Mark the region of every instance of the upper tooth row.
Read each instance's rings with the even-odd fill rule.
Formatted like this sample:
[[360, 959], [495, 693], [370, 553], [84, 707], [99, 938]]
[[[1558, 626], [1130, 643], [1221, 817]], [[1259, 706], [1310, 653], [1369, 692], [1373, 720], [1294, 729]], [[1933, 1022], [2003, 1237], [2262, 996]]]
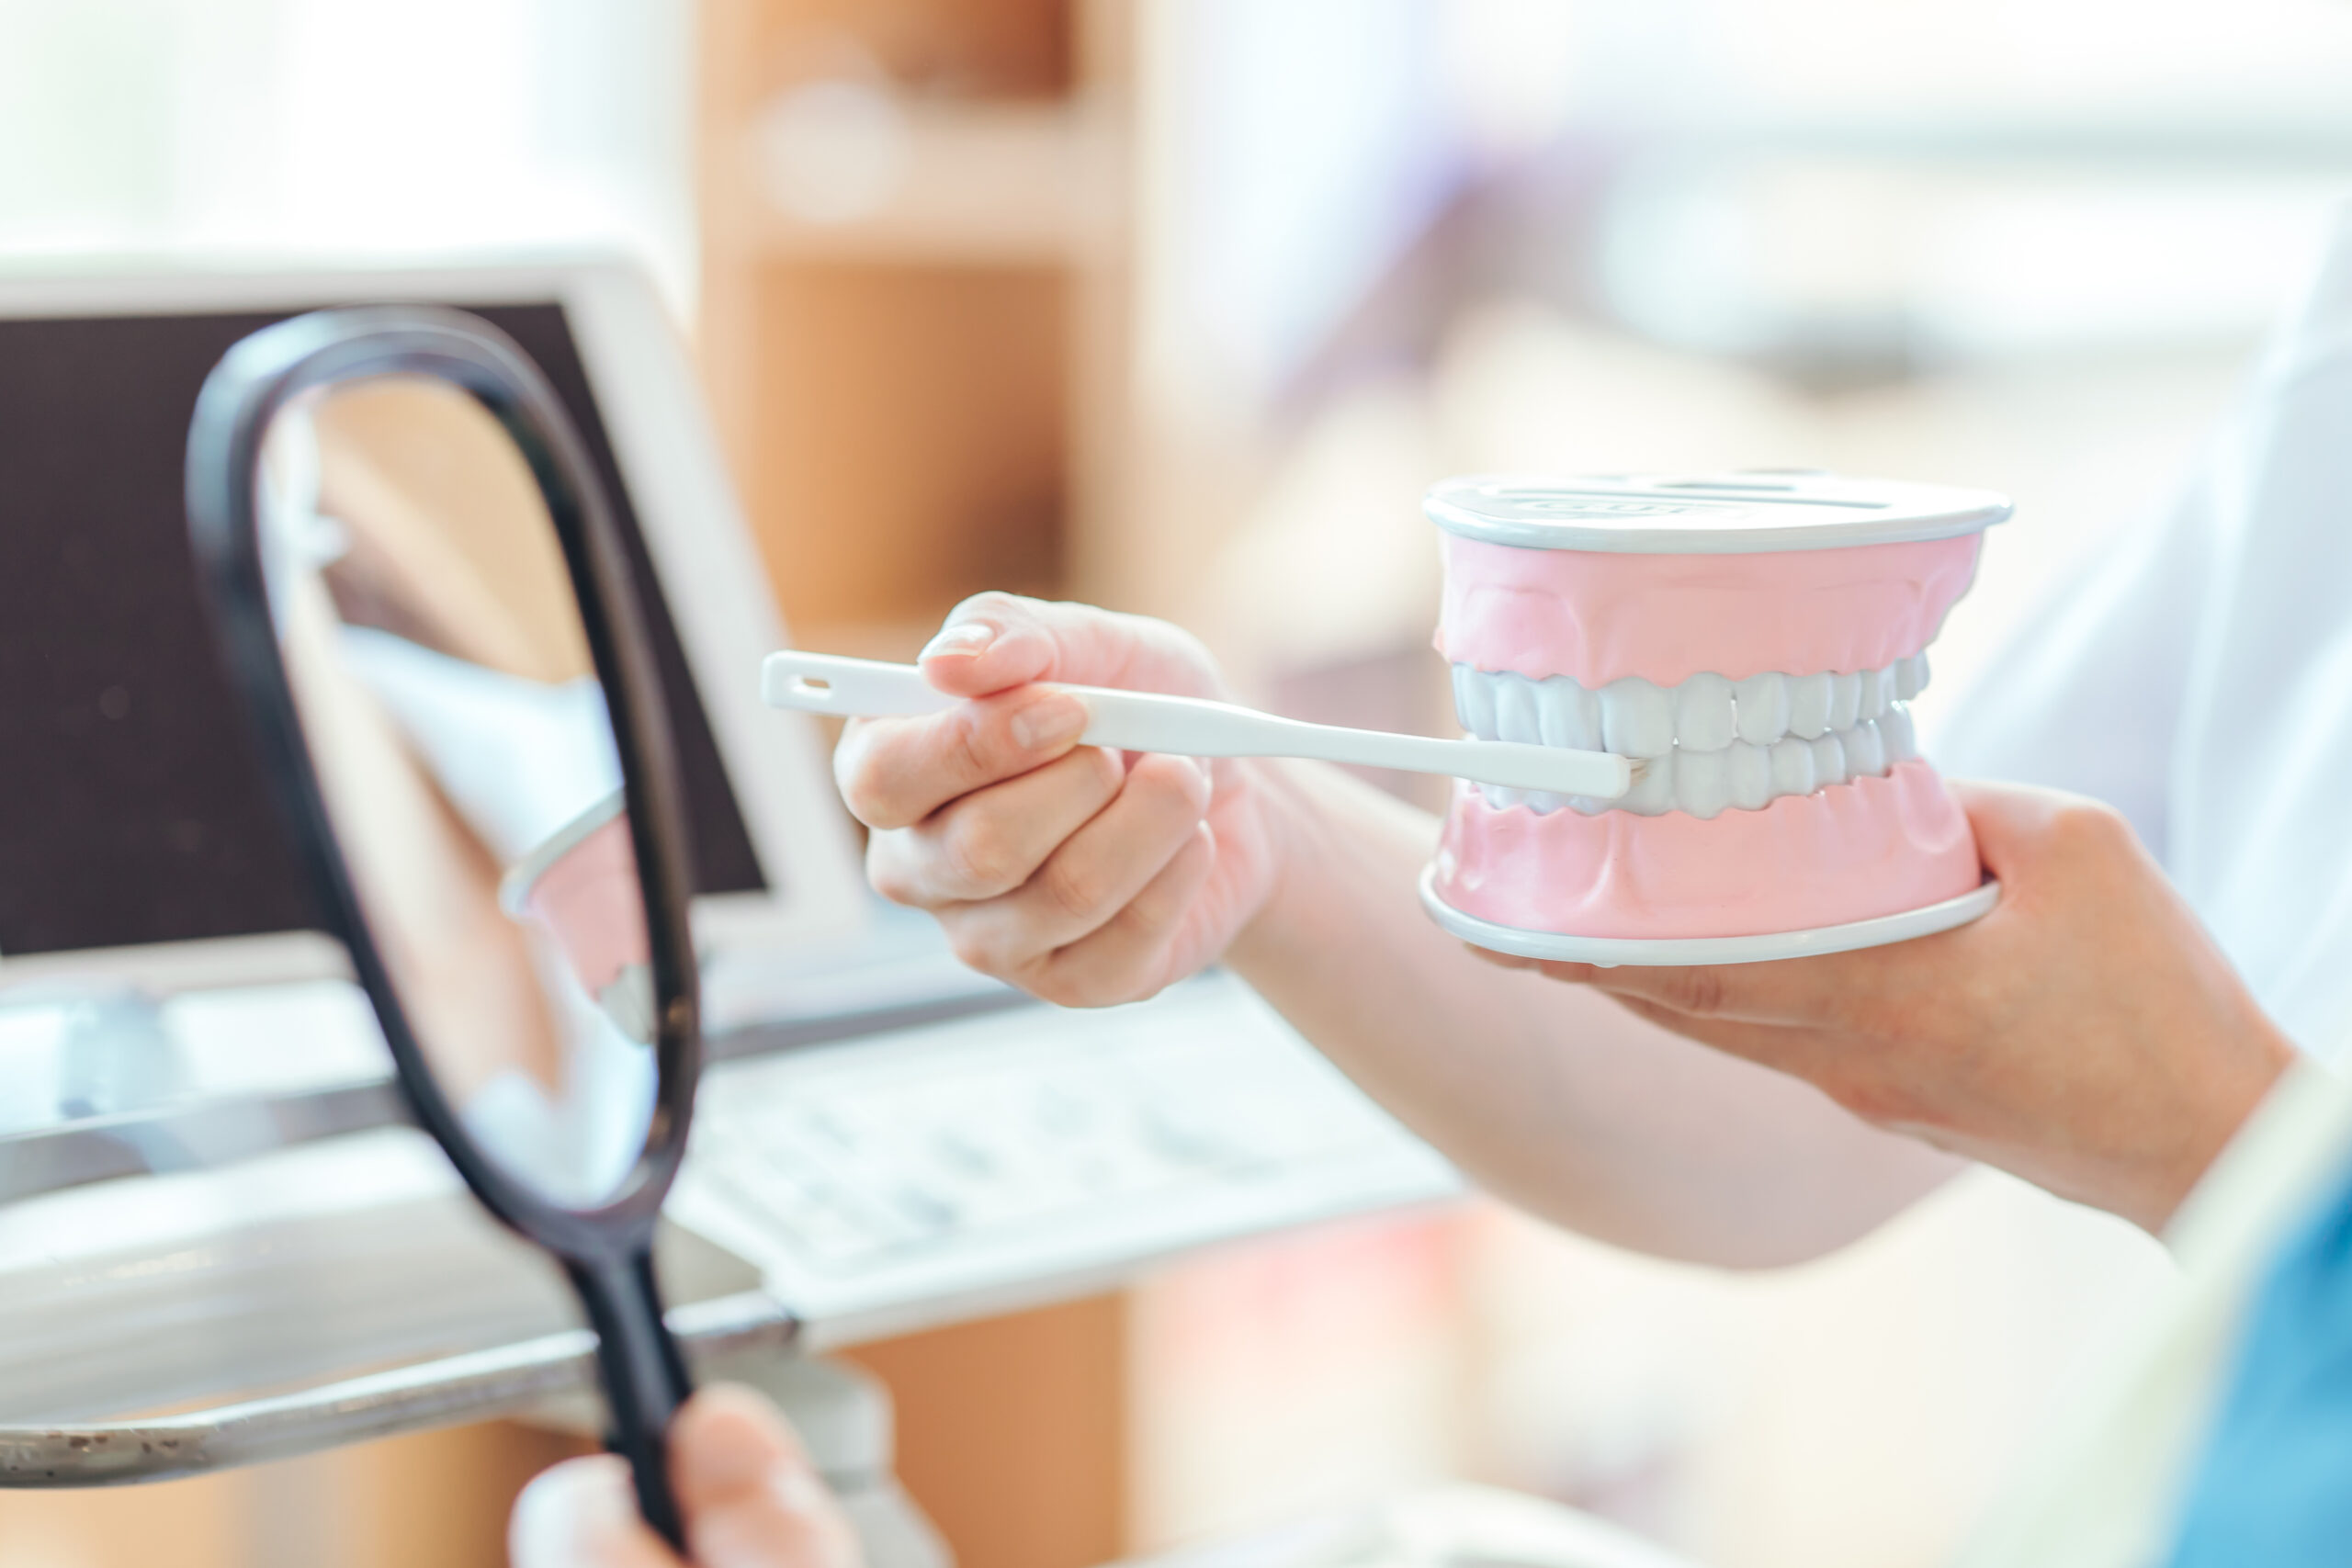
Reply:
[[1807, 741], [1884, 716], [1894, 702], [1915, 697], [1928, 682], [1928, 657], [1921, 651], [1877, 671], [1796, 675], [1768, 671], [1736, 682], [1703, 672], [1669, 688], [1628, 676], [1592, 691], [1562, 675], [1538, 681], [1508, 671], [1487, 672], [1459, 663], [1452, 668], [1457, 712], [1464, 728], [1482, 739], [1610, 751], [1634, 758], [1660, 758], [1679, 745], [1694, 750], [1719, 750], [1737, 740], [1764, 746], [1791, 734]]

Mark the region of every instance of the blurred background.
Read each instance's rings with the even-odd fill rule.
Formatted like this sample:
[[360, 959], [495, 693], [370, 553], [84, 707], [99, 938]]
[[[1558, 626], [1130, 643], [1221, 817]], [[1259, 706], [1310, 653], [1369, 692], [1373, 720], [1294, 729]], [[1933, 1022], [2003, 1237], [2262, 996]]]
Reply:
[[[786, 613], [804, 645], [904, 658], [958, 597], [989, 586], [1081, 597], [1180, 619], [1211, 639], [1247, 694], [1306, 716], [1432, 728], [1449, 722], [1431, 652], [1437, 559], [1416, 501], [1429, 481], [1463, 469], [1817, 466], [2007, 490], [2020, 503], [1939, 647], [1927, 726], [2010, 627], [2181, 479], [2352, 187], [2352, 5], [2310, 0], [0, 0], [0, 271], [424, 259], [607, 248], [646, 266], [689, 333]], [[1850, 1252], [1804, 1270], [1736, 1279], [1626, 1258], [1481, 1204], [1261, 1246], [1172, 1269], [1122, 1295], [872, 1350], [899, 1395], [906, 1476], [974, 1566], [1078, 1564], [1450, 1475], [1495, 1481], [1599, 1509], [1721, 1568], [1903, 1568], [1942, 1561], [2121, 1301], [2168, 1289], [2168, 1265], [2146, 1237], [2002, 1179], [1974, 1176]], [[279, 1509], [346, 1508], [356, 1562], [498, 1561], [496, 1542], [422, 1536], [415, 1495], [503, 1497], [551, 1448], [476, 1431], [134, 1495], [0, 1498], [0, 1559], [28, 1568], [119, 1562], [124, 1521], [249, 1562]], [[1025, 1486], [988, 1483], [990, 1444], [1037, 1457]]]

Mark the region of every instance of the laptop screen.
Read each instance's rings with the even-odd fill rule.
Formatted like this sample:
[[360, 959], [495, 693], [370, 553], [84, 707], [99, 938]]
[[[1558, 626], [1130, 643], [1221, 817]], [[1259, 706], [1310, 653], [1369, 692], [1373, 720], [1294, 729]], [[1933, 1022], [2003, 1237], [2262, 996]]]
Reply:
[[[0, 954], [17, 957], [317, 930], [320, 925], [249, 743], [245, 716], [222, 669], [194, 577], [182, 488], [187, 431], [203, 378], [235, 341], [292, 311], [0, 320]], [[616, 504], [666, 694], [695, 839], [697, 893], [760, 892], [769, 886], [730, 786], [562, 305], [533, 303], [469, 308], [512, 336], [540, 367], [571, 413]]]

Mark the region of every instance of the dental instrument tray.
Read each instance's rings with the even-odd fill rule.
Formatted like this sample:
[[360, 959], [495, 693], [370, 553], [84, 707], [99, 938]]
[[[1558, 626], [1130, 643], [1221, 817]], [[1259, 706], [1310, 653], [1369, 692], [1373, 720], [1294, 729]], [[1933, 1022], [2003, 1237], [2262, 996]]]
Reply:
[[1423, 903], [1438, 923], [1474, 944], [1537, 959], [1618, 965], [1749, 962], [1859, 948], [1929, 934], [1977, 919], [1996, 904], [1965, 816], [1917, 747], [1908, 705], [1928, 682], [1927, 649], [1974, 577], [1983, 530], [2010, 515], [2008, 500], [1990, 492], [1795, 470], [1705, 476], [1466, 477], [1434, 486], [1424, 509], [1442, 533], [1446, 581], [1436, 647], [1450, 662], [1460, 724], [1475, 738], [1612, 753], [1635, 761], [1633, 786], [1613, 799], [1457, 783], [1438, 852], [1421, 879]]

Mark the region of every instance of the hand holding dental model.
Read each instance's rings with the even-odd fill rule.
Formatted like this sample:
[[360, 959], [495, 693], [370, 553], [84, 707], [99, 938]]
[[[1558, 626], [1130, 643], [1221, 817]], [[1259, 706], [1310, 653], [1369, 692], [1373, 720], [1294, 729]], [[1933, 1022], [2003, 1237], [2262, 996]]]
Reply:
[[[1599, 565], [1624, 581], [1584, 605], [1564, 647], [1539, 647], [1512, 626], [1545, 592], [1576, 600], [1542, 547], [1481, 539], [1502, 558], [1450, 564], [1447, 647], [1468, 727], [1484, 737], [1557, 740], [1645, 757], [1672, 788], [1662, 799], [1532, 801], [1487, 785], [1461, 787], [1433, 860], [1438, 824], [1331, 769], [1295, 761], [1121, 754], [1080, 744], [1091, 715], [1059, 682], [1217, 699], [1222, 685], [1198, 643], [1165, 624], [990, 593], [959, 606], [922, 659], [929, 685], [960, 702], [927, 716], [853, 721], [835, 759], [844, 799], [872, 829], [868, 874], [886, 897], [935, 912], [965, 961], [1055, 1001], [1091, 1006], [1141, 998], [1222, 956], [1371, 1093], [1500, 1196], [1591, 1235], [1658, 1254], [1740, 1266], [1806, 1259], [1860, 1235], [1959, 1169], [1955, 1150], [2156, 1226], [2278, 1074], [2289, 1050], [2118, 819], [2086, 803], [1980, 786], [1955, 793], [1908, 754], [1899, 703], [1923, 649], [1973, 571], [1975, 541], [1964, 526], [1935, 538], [1721, 557], [1669, 549]], [[1982, 875], [1972, 821], [2005, 895], [1964, 907], [1958, 930], [1832, 958], [1690, 972], [1678, 942], [1724, 936], [1771, 942], [1949, 903]], [[1496, 973], [1422, 914], [1417, 889], [1442, 920], [1467, 914], [1540, 959], [1565, 932], [1627, 968], [1557, 967], [1576, 987]], [[1600, 668], [1640, 649], [1645, 593], [1725, 645], [1681, 675]], [[1821, 667], [1788, 674], [1786, 641]]]
[[1913, 942], [1773, 964], [1670, 968], [1555, 964], [1489, 953], [1487, 961], [1589, 986], [1673, 1032], [1811, 1082], [1859, 1116], [2018, 1174], [2062, 1196], [2109, 1209], [2152, 1230], [2161, 1226], [2294, 1055], [2119, 814], [2082, 798], [2021, 787], [1954, 784], [1988, 867], [2006, 889], [2001, 904], [1979, 921]]

